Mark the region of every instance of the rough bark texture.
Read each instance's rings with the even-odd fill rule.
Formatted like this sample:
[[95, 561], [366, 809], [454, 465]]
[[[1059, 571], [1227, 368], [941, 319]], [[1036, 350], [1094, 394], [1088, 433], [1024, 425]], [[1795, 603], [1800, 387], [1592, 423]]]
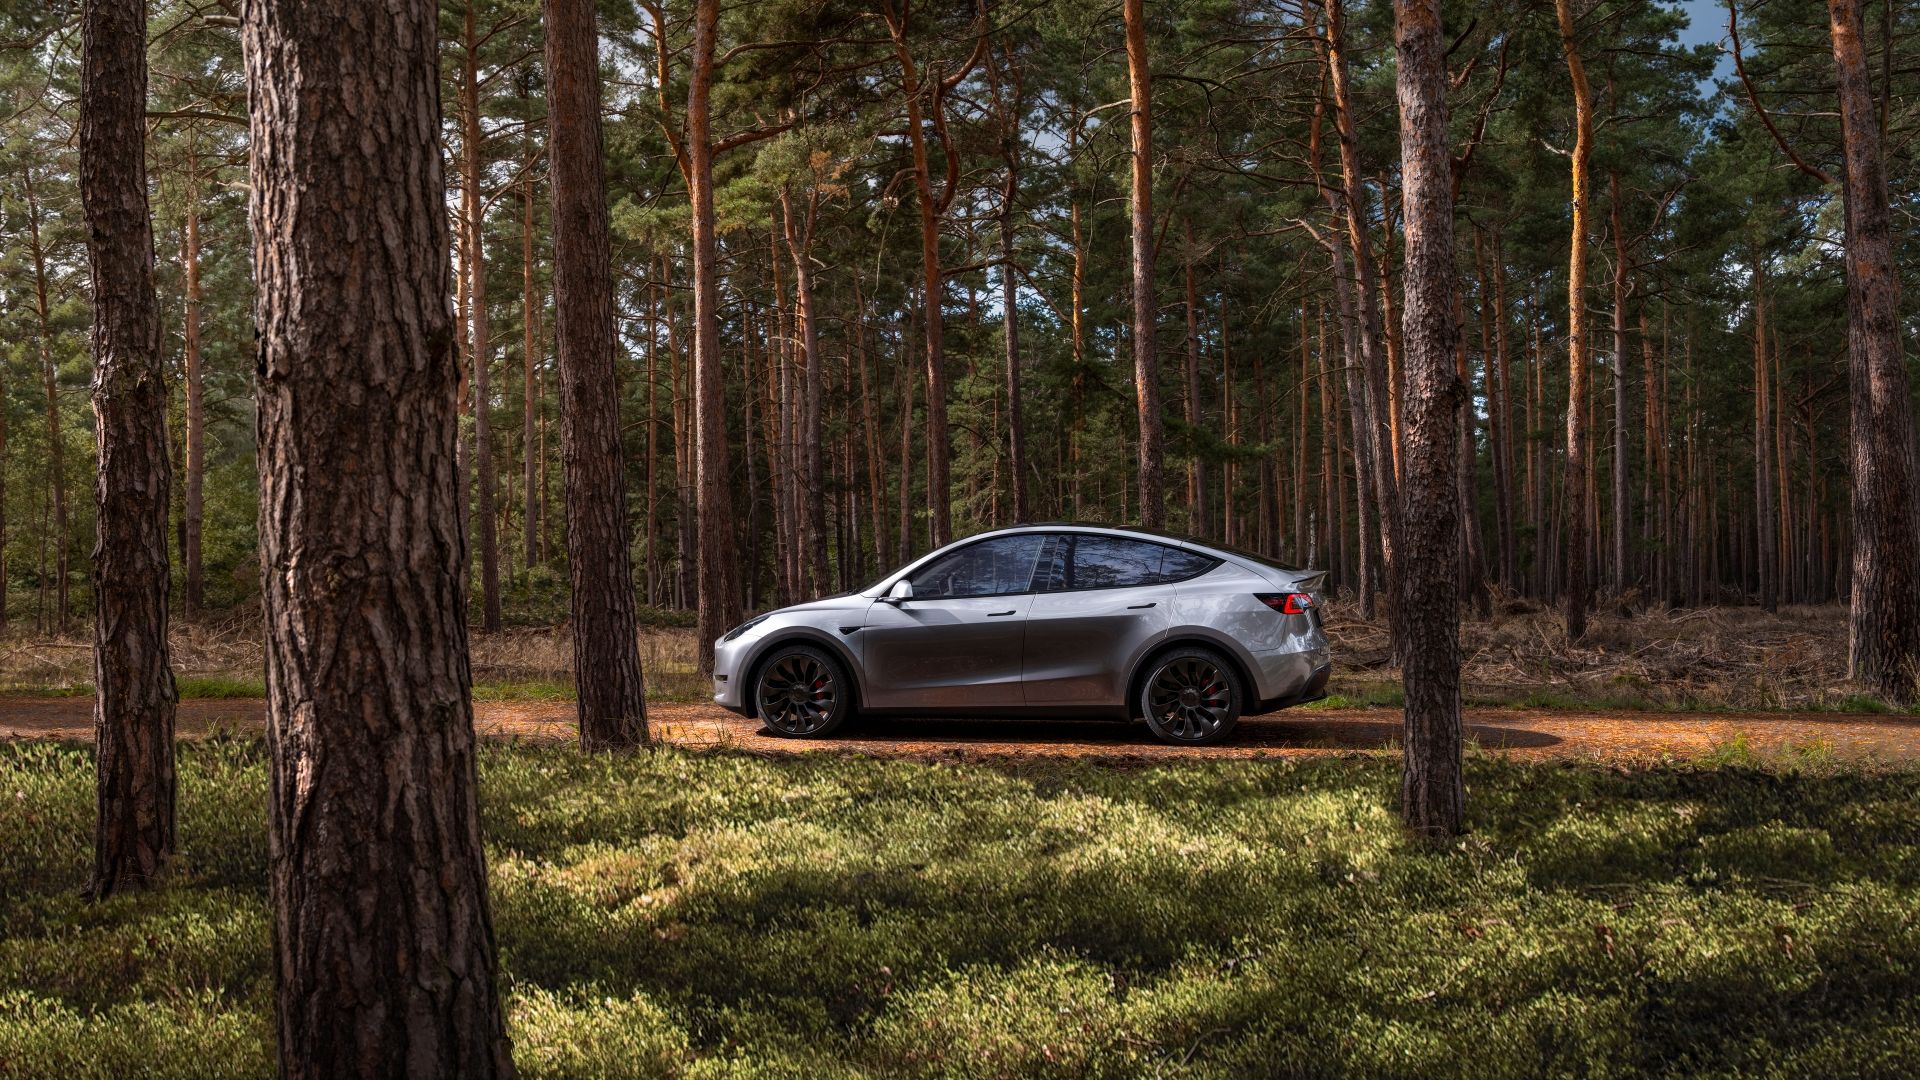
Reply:
[[1567, 328], [1569, 376], [1565, 481], [1564, 550], [1566, 590], [1566, 636], [1571, 643], [1584, 638], [1591, 587], [1588, 577], [1588, 429], [1586, 421], [1589, 365], [1585, 303], [1592, 124], [1591, 90], [1579, 51], [1571, 0], [1555, 0], [1563, 51], [1575, 97], [1576, 139], [1572, 155], [1572, 219], [1570, 237]]
[[540, 361], [540, 341], [538, 329], [540, 299], [535, 283], [533, 153], [529, 147], [522, 184], [522, 248], [523, 398], [521, 443], [523, 478], [522, 537], [524, 564], [531, 568], [538, 560], [538, 485], [536, 443], [536, 418], [541, 409], [538, 369]]
[[315, 5], [289, 0], [249, 0], [241, 10], [251, 116], [250, 211], [255, 237], [260, 535], [267, 652], [270, 877], [281, 1076], [505, 1077], [513, 1071], [494, 981], [496, 964], [477, 802], [467, 641], [461, 602], [465, 552], [455, 490], [458, 384], [442, 163], [435, 5], [422, 0]]
[[1886, 179], [1862, 33], [1862, 15], [1859, 0], [1828, 0], [1844, 146], [1852, 435], [1853, 527], [1850, 664], [1851, 674], [1894, 701], [1912, 701], [1920, 689], [1920, 534], [1920, 507], [1916, 498], [1916, 455], [1912, 402], [1903, 351]]
[[544, 0], [549, 111], [549, 158], [553, 207], [555, 340], [561, 387], [561, 430], [571, 594], [571, 626], [582, 747], [593, 750], [639, 745], [647, 739], [643, 682], [639, 662], [614, 353], [615, 339], [609, 227], [604, 178], [598, 39], [593, 0]]
[[1459, 507], [1455, 491], [1461, 405], [1466, 392], [1453, 361], [1459, 330], [1455, 317], [1453, 209], [1443, 40], [1438, 0], [1396, 0], [1397, 85], [1400, 121], [1405, 253], [1402, 352], [1405, 383], [1401, 533], [1397, 556], [1404, 638], [1405, 731], [1402, 808], [1407, 825], [1419, 835], [1445, 836], [1460, 832], [1463, 817], [1462, 736], [1459, 691], [1458, 609], [1451, 579], [1460, 545]]
[[163, 375], [144, 149], [147, 76], [145, 0], [88, 0], [82, 11], [83, 50], [80, 135], [81, 186], [92, 274], [97, 533], [93, 559], [97, 812], [94, 871], [88, 892], [96, 898], [154, 882], [164, 871], [175, 847], [175, 778], [173, 742], [176, 697], [167, 641], [169, 574], [168, 541], [170, 466], [165, 425], [167, 394]]
[[821, 354], [813, 277], [813, 244], [819, 204], [818, 188], [811, 192], [797, 216], [792, 195], [784, 187], [780, 193], [784, 237], [795, 268], [795, 302], [800, 326], [799, 345], [804, 354], [798, 446], [806, 487], [804, 515], [805, 543], [804, 559], [813, 596], [825, 596], [833, 591], [829, 576], [826, 507], [827, 502], [822, 443], [822, 402], [824, 383], [824, 359]]
[[711, 672], [715, 639], [731, 627], [739, 615], [739, 586], [735, 560], [734, 513], [729, 491], [725, 392], [719, 342], [718, 260], [714, 203], [710, 100], [718, 17], [718, 0], [698, 0], [695, 15], [693, 68], [691, 74], [685, 129], [693, 241], [694, 297], [694, 407], [698, 569], [697, 631], [700, 671]]
[[474, 420], [475, 505], [472, 518], [479, 547], [482, 593], [482, 627], [489, 632], [498, 632], [502, 625], [502, 613], [495, 500], [496, 475], [493, 463], [490, 412], [491, 353], [484, 246], [484, 202], [480, 188], [482, 169], [477, 57], [479, 42], [474, 6], [470, 1], [464, 10], [461, 96], [463, 184], [462, 199], [466, 246], [463, 268], [467, 279], [467, 302], [469, 311], [468, 350], [472, 365], [472, 409]]
[[1151, 77], [1146, 39], [1143, 0], [1123, 0], [1131, 99], [1132, 349], [1136, 387], [1139, 438], [1138, 443], [1139, 521], [1148, 528], [1158, 528], [1164, 524], [1164, 459], [1156, 333], [1157, 307], [1154, 284], [1155, 251], [1152, 203]]
[[1628, 555], [1631, 521], [1628, 415], [1629, 385], [1626, 366], [1627, 348], [1628, 247], [1622, 225], [1619, 173], [1610, 171], [1608, 176], [1609, 198], [1609, 224], [1614, 246], [1612, 335], [1613, 349], [1614, 448], [1612, 467], [1612, 554], [1611, 580], [1625, 612], [1624, 594], [1630, 582]]
[[[1183, 269], [1185, 296], [1186, 339], [1185, 344], [1185, 419], [1190, 428], [1197, 431], [1202, 425], [1202, 402], [1198, 318], [1198, 290], [1194, 263], [1195, 251], [1191, 220], [1185, 223], [1186, 253]], [[1205, 537], [1208, 533], [1207, 478], [1204, 457], [1196, 450], [1191, 457], [1187, 476], [1188, 530], [1192, 535]]]
[[[27, 205], [28, 240], [35, 274], [35, 304], [38, 332], [37, 341], [45, 403], [45, 433], [50, 450], [47, 473], [50, 496], [54, 544], [56, 609], [55, 626], [64, 633], [69, 611], [69, 553], [65, 471], [65, 447], [58, 401], [58, 381], [53, 349], [54, 330], [52, 325], [45, 254], [40, 231], [40, 210], [35, 194], [32, 168], [27, 168], [21, 173]], [[43, 534], [40, 574], [43, 598], [47, 579], [45, 542]]]
[[188, 616], [197, 615], [204, 603], [204, 583], [202, 549], [204, 514], [204, 374], [202, 364], [199, 211], [199, 191], [194, 159], [190, 156], [183, 254], [185, 305], [183, 324], [184, 408], [184, 486], [182, 536], [182, 552], [185, 572], [184, 601]]
[[1357, 277], [1354, 290], [1355, 330], [1361, 369], [1365, 379], [1367, 424], [1354, 437], [1367, 442], [1367, 464], [1372, 477], [1374, 503], [1379, 510], [1381, 568], [1387, 585], [1386, 593], [1396, 652], [1400, 645], [1395, 558], [1398, 541], [1399, 496], [1396, 464], [1401, 456], [1393, 418], [1396, 381], [1389, 378], [1378, 289], [1365, 219], [1367, 206], [1345, 54], [1344, 16], [1340, 0], [1326, 0], [1326, 61], [1342, 167], [1341, 209], [1347, 225]]

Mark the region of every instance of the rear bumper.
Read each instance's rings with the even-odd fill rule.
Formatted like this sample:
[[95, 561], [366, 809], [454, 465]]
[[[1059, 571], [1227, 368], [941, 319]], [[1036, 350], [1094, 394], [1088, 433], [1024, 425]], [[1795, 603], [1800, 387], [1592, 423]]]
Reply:
[[1316, 647], [1298, 651], [1254, 654], [1255, 669], [1252, 673], [1256, 684], [1257, 706], [1246, 711], [1248, 715], [1257, 715], [1324, 698], [1332, 669], [1330, 650], [1323, 644]]

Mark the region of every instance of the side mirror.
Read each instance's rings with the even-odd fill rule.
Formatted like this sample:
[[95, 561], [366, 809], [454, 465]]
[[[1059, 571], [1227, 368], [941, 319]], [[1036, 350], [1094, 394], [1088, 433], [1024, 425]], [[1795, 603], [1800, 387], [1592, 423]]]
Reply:
[[885, 602], [898, 606], [913, 597], [913, 588], [909, 580], [902, 578], [894, 583], [886, 596], [882, 598]]

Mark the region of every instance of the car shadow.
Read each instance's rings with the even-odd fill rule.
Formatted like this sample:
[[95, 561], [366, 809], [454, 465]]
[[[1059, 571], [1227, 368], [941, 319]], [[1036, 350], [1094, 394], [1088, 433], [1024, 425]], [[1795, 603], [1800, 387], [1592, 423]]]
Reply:
[[[1123, 723], [1106, 720], [1020, 719], [973, 719], [902, 717], [867, 717], [856, 720], [835, 737], [814, 746], [871, 747], [924, 752], [946, 749], [1045, 755], [1051, 749], [1073, 755], [1109, 749], [1118, 752], [1240, 751], [1369, 750], [1398, 748], [1403, 730], [1398, 721], [1296, 715], [1287, 717], [1269, 716], [1242, 719], [1231, 737], [1219, 747], [1183, 748], [1157, 743], [1143, 723]], [[1501, 725], [1468, 724], [1465, 735], [1484, 748], [1500, 750], [1541, 749], [1558, 745], [1564, 740], [1548, 733]], [[765, 726], [751, 725], [755, 736], [773, 736]]]

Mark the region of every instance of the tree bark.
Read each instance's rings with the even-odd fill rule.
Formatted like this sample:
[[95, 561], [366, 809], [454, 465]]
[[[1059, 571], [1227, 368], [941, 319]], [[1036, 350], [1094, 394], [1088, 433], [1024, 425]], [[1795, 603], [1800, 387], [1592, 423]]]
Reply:
[[523, 561], [529, 569], [538, 561], [538, 491], [536, 418], [541, 409], [539, 370], [540, 361], [539, 332], [540, 298], [536, 288], [534, 236], [535, 218], [532, 167], [535, 156], [529, 136], [522, 187], [522, 300], [523, 346], [522, 448], [523, 490], [522, 527]]
[[1773, 455], [1771, 451], [1771, 393], [1769, 387], [1767, 300], [1765, 294], [1766, 272], [1762, 257], [1756, 254], [1753, 270], [1753, 371], [1754, 491], [1755, 554], [1758, 592], [1761, 606], [1769, 612], [1777, 610], [1778, 602], [1776, 521], [1774, 511]]
[[1593, 110], [1590, 87], [1578, 47], [1571, 0], [1555, 0], [1562, 47], [1574, 92], [1576, 136], [1572, 157], [1572, 220], [1570, 234], [1567, 329], [1569, 374], [1565, 484], [1566, 637], [1570, 643], [1584, 638], [1587, 613], [1591, 603], [1591, 586], [1588, 576], [1588, 512], [1586, 502], [1589, 476], [1587, 410], [1589, 368], [1586, 313], [1587, 247]]
[[[44, 246], [40, 230], [40, 210], [35, 193], [33, 173], [30, 167], [23, 170], [23, 185], [27, 203], [28, 240], [35, 273], [35, 305], [38, 333], [37, 339], [45, 404], [45, 426], [48, 443], [48, 487], [50, 491], [56, 587], [55, 626], [60, 632], [65, 632], [69, 611], [69, 557], [68, 516], [65, 483], [65, 451], [59, 407], [57, 370], [53, 350], [53, 331]], [[40, 577], [44, 591], [46, 575], [43, 556]]]
[[714, 641], [738, 620], [739, 593], [732, 526], [733, 507], [728, 484], [728, 452], [723, 375], [718, 326], [718, 261], [714, 204], [710, 101], [719, 10], [717, 0], [696, 0], [693, 45], [694, 52], [685, 125], [687, 177], [691, 207], [694, 275], [694, 408], [697, 521], [697, 611], [698, 661], [701, 672], [712, 671]]
[[1396, 653], [1399, 649], [1395, 553], [1398, 542], [1400, 504], [1395, 463], [1401, 456], [1391, 415], [1396, 396], [1388, 374], [1378, 290], [1365, 218], [1366, 198], [1348, 78], [1342, 0], [1326, 0], [1326, 61], [1342, 166], [1341, 209], [1347, 224], [1357, 276], [1354, 304], [1359, 359], [1366, 392], [1367, 431], [1354, 434], [1367, 442], [1366, 463], [1372, 474], [1374, 503], [1380, 509], [1380, 551]]
[[1630, 583], [1628, 554], [1631, 525], [1628, 418], [1629, 384], [1626, 365], [1627, 347], [1628, 248], [1621, 219], [1619, 175], [1616, 170], [1608, 173], [1610, 229], [1615, 253], [1612, 314], [1614, 405], [1614, 450], [1612, 466], [1613, 549], [1612, 554], [1612, 582], [1625, 613], [1624, 595]]
[[[1186, 254], [1183, 268], [1184, 274], [1186, 330], [1185, 368], [1186, 388], [1186, 422], [1196, 434], [1202, 426], [1201, 376], [1200, 372], [1197, 283], [1194, 264], [1194, 242], [1191, 220], [1185, 223]], [[1207, 479], [1204, 459], [1196, 443], [1188, 474], [1188, 500], [1189, 530], [1193, 536], [1207, 536], [1209, 518], [1206, 495]]]
[[495, 498], [496, 477], [491, 446], [490, 340], [485, 265], [481, 143], [483, 137], [479, 112], [478, 75], [478, 39], [474, 2], [468, 0], [463, 19], [463, 62], [461, 92], [463, 182], [461, 191], [465, 226], [466, 250], [462, 265], [468, 279], [469, 351], [473, 369], [474, 464], [477, 495], [473, 513], [480, 550], [483, 631], [499, 632], [502, 620]]
[[601, 124], [598, 38], [593, 0], [544, 0], [549, 114], [549, 158], [553, 207], [555, 343], [561, 382], [561, 435], [566, 504], [573, 649], [581, 745], [587, 751], [635, 746], [647, 740], [644, 688], [638, 656], [623, 455], [614, 364], [615, 322]]
[[183, 266], [185, 301], [183, 323], [184, 411], [184, 495], [182, 525], [182, 555], [185, 566], [184, 603], [188, 616], [197, 615], [204, 606], [203, 537], [204, 509], [204, 378], [201, 342], [201, 314], [199, 177], [190, 134], [183, 251]]
[[[926, 438], [929, 516], [932, 546], [939, 547], [951, 540], [950, 436], [947, 423], [947, 378], [944, 352], [943, 281], [940, 250], [940, 224], [958, 190], [958, 158], [949, 136], [945, 116], [945, 97], [977, 65], [986, 44], [984, 23], [972, 54], [952, 75], [923, 73], [908, 48], [908, 4], [883, 0], [882, 11], [902, 74], [902, 93], [907, 109], [907, 131], [919, 210], [922, 271], [922, 296], [927, 384]], [[931, 112], [936, 135], [946, 153], [947, 170], [940, 194], [934, 192], [925, 130], [927, 110]], [[930, 98], [923, 107], [922, 96]]]
[[1397, 91], [1400, 113], [1402, 192], [1405, 224], [1404, 319], [1401, 348], [1405, 381], [1401, 544], [1397, 550], [1405, 690], [1405, 747], [1401, 805], [1408, 827], [1421, 836], [1442, 837], [1458, 833], [1463, 826], [1462, 729], [1460, 716], [1458, 614], [1451, 577], [1460, 543], [1455, 470], [1461, 407], [1466, 391], [1453, 362], [1456, 342], [1453, 212], [1443, 36], [1439, 0], [1396, 0]]
[[152, 884], [165, 872], [175, 848], [175, 775], [173, 745], [176, 694], [167, 641], [169, 582], [168, 526], [170, 469], [166, 429], [167, 395], [163, 371], [145, 159], [145, 113], [147, 85], [145, 0], [87, 0], [82, 9], [83, 54], [80, 111], [80, 185], [88, 231], [94, 319], [97, 539], [93, 554], [97, 812], [94, 872], [87, 892], [95, 898]]
[[1893, 258], [1887, 182], [1869, 77], [1859, 0], [1829, 0], [1830, 30], [1838, 80], [1838, 96], [1845, 156], [1846, 249], [1852, 430], [1853, 524], [1852, 590], [1850, 602], [1850, 673], [1895, 702], [1912, 702], [1920, 692], [1920, 549], [1920, 498], [1916, 494], [1916, 455], [1912, 402], [1901, 337], [1898, 279]]
[[1131, 100], [1132, 343], [1139, 434], [1138, 449], [1139, 521], [1149, 529], [1164, 525], [1164, 439], [1160, 400], [1156, 334], [1157, 307], [1154, 284], [1155, 252], [1152, 201], [1151, 77], [1146, 38], [1143, 0], [1123, 0]]
[[441, 153], [436, 5], [422, 1], [321, 6], [284, 0], [251, 0], [243, 6], [242, 34], [251, 113], [250, 213], [255, 237], [260, 538], [267, 648], [270, 877], [281, 1076], [509, 1076], [514, 1071], [494, 982], [496, 962], [477, 800], [467, 641], [461, 603], [465, 548], [456, 492], [458, 366], [449, 300], [448, 227]]
[[798, 449], [805, 476], [805, 511], [806, 557], [813, 596], [825, 596], [833, 591], [829, 575], [826, 512], [827, 499], [823, 455], [822, 405], [825, 361], [821, 355], [813, 279], [812, 252], [819, 205], [819, 190], [814, 186], [797, 221], [792, 198], [783, 186], [780, 195], [785, 239], [795, 268], [795, 300], [800, 327], [799, 344], [804, 353]]

